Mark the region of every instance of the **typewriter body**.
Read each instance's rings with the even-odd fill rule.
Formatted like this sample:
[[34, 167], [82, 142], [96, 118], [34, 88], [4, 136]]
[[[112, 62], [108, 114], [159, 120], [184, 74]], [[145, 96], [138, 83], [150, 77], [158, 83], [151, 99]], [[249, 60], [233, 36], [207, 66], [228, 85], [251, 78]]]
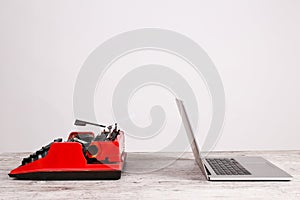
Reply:
[[9, 176], [19, 179], [40, 180], [92, 180], [111, 179], [113, 180], [120, 179], [126, 156], [124, 149], [124, 132], [117, 129], [117, 123], [113, 130], [111, 126], [105, 126], [79, 120], [75, 120], [75, 125], [84, 126], [88, 124], [106, 128], [101, 133], [95, 136], [93, 132], [71, 132], [65, 142], [60, 138], [45, 146], [23, 159], [21, 165], [9, 173]]

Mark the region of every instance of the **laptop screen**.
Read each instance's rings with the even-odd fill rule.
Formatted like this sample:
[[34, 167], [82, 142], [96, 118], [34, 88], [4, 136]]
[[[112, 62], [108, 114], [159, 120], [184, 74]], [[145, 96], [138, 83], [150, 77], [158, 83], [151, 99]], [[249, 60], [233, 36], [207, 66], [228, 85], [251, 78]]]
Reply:
[[206, 174], [205, 171], [204, 166], [201, 159], [200, 149], [195, 138], [190, 122], [187, 114], [182, 100], [176, 98], [176, 101], [178, 109], [182, 119], [182, 122], [184, 126], [192, 149], [195, 159], [201, 170], [204, 174]]

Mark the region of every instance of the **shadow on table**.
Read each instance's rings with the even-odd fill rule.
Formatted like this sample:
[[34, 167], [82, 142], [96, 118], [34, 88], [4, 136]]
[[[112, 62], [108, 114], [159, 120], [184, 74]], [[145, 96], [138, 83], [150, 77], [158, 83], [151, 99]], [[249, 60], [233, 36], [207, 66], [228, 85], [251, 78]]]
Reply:
[[156, 176], [157, 178], [161, 178], [186, 180], [206, 180], [204, 175], [201, 172], [198, 166], [193, 158], [187, 157], [181, 153], [175, 153], [128, 153], [124, 170], [124, 175], [143, 175], [143, 177], [147, 177], [147, 176], [151, 177]]

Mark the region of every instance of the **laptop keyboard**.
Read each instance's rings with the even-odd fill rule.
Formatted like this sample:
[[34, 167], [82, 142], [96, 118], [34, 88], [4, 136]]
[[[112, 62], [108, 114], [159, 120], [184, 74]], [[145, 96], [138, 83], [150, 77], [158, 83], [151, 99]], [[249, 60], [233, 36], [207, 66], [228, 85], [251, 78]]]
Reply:
[[239, 163], [234, 159], [224, 158], [208, 158], [206, 159], [205, 159], [217, 175], [251, 175], [251, 173], [247, 170]]

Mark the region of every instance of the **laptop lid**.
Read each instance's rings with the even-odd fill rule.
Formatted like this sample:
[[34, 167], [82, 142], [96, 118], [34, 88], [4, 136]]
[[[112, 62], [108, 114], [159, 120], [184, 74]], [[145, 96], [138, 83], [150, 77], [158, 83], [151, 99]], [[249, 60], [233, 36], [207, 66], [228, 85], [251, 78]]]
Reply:
[[197, 163], [200, 168], [200, 169], [207, 177], [207, 174], [203, 163], [201, 159], [200, 149], [195, 138], [190, 122], [185, 108], [182, 100], [176, 98], [176, 103], [180, 114], [182, 119], [182, 122], [185, 128], [193, 153], [194, 156]]

